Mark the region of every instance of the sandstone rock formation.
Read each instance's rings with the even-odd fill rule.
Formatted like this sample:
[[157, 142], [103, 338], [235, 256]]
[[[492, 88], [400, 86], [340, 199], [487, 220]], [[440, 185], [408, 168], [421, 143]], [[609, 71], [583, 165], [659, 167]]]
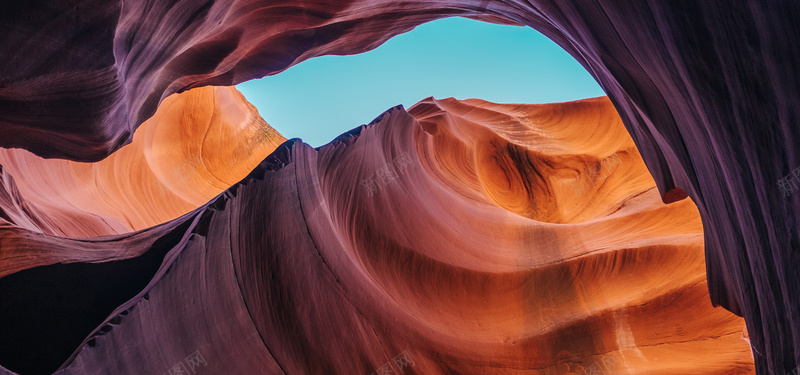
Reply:
[[[696, 204], [703, 222], [708, 287], [712, 301], [745, 317], [759, 373], [784, 374], [800, 365], [800, 279], [795, 271], [800, 262], [800, 229], [797, 218], [800, 199], [795, 172], [800, 163], [797, 150], [800, 91], [797, 69], [800, 53], [793, 46], [800, 38], [800, 4], [791, 1], [689, 2], [642, 1], [635, 4], [606, 0], [567, 2], [547, 0], [413, 1], [397, 2], [366, 0], [304, 2], [235, 0], [164, 2], [86, 0], [13, 2], [0, 5], [0, 92], [0, 147], [21, 147], [41, 156], [96, 162], [131, 140], [134, 129], [151, 117], [170, 94], [205, 85], [229, 85], [278, 72], [302, 60], [318, 55], [358, 53], [373, 48], [390, 37], [429, 20], [449, 16], [467, 16], [488, 21], [525, 24], [545, 33], [580, 61], [605, 89], [636, 144], [663, 197], [683, 190]], [[572, 220], [578, 211], [542, 202], [548, 220]], [[530, 202], [493, 197], [492, 201], [530, 218]]]
[[21, 200], [5, 200], [1, 208], [7, 211], [5, 217], [19, 226], [37, 232], [72, 237], [87, 237], [132, 232], [171, 220], [204, 204], [245, 176], [286, 139], [269, 126], [258, 114], [256, 109], [233, 87], [203, 87], [167, 98], [153, 117], [142, 125], [131, 143], [100, 162], [94, 163], [81, 163], [56, 159], [44, 159], [21, 149], [0, 149], [0, 163], [3, 167], [5, 187], [16, 187], [24, 198], [24, 206], [20, 205]]
[[[47, 236], [8, 223], [0, 232], [4, 252], [23, 253], [27, 249], [60, 254], [45, 266], [23, 257], [1, 259], [24, 269], [0, 279], [0, 294], [9, 297], [1, 311], [0, 364], [21, 374], [50, 373], [61, 365], [59, 374], [168, 373], [175, 365], [211, 374], [367, 374], [389, 363], [409, 374], [489, 374], [493, 373], [574, 374], [600, 368], [611, 373], [754, 373], [753, 361], [741, 318], [710, 304], [705, 278], [701, 220], [691, 199], [662, 204], [654, 183], [608, 98], [569, 103], [545, 105], [501, 105], [478, 100], [426, 99], [407, 111], [394, 107], [367, 126], [359, 127], [317, 150], [296, 140], [285, 143], [245, 178], [207, 204], [175, 220], [134, 233], [85, 239]], [[19, 287], [28, 293], [12, 294]]]

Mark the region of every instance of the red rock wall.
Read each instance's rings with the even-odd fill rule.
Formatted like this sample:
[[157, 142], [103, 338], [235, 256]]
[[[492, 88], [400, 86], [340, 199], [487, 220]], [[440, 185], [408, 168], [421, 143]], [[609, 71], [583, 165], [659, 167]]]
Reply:
[[103, 158], [129, 141], [133, 130], [156, 112], [157, 105], [172, 93], [204, 85], [228, 85], [278, 72], [313, 55], [359, 53], [423, 22], [452, 15], [467, 15], [499, 22], [515, 22], [532, 26], [552, 38], [580, 61], [607, 91], [662, 194], [679, 187], [695, 201], [703, 220], [708, 284], [712, 301], [745, 316], [760, 373], [786, 373], [800, 365], [800, 294], [795, 270], [800, 263], [800, 227], [796, 224], [800, 198], [794, 187], [785, 197], [776, 183], [800, 166], [797, 150], [800, 90], [797, 70], [800, 54], [793, 46], [800, 38], [800, 4], [791, 1], [689, 2], [587, 0], [579, 2], [485, 1], [478, 2], [428, 1], [394, 2], [380, 1], [262, 2], [238, 1], [178, 2], [36, 1], [3, 4], [0, 13], [0, 120], [0, 146], [25, 148], [39, 155], [88, 161]]
[[[201, 374], [368, 374], [391, 362], [408, 374], [498, 374], [502, 373], [575, 374], [601, 369], [610, 373], [753, 374], [754, 366], [741, 317], [710, 305], [705, 278], [702, 223], [691, 199], [662, 204], [654, 183], [608, 98], [599, 98], [570, 103], [543, 105], [500, 105], [478, 100], [424, 100], [407, 111], [399, 107], [317, 150], [297, 141], [287, 142], [244, 179], [206, 205], [165, 224], [135, 233], [81, 240], [40, 235], [18, 228], [0, 229], [5, 249], [34, 248], [43, 253], [60, 253], [62, 257], [35, 269], [30, 259], [7, 260], [26, 269], [0, 279], [0, 296], [18, 288], [28, 291], [0, 309], [0, 329], [11, 334], [0, 338], [1, 363], [20, 373], [48, 373], [68, 358], [59, 374], [126, 373], [163, 373], [175, 366], [197, 365]], [[32, 333], [19, 332], [33, 320], [41, 327]], [[46, 356], [39, 351], [43, 344], [51, 349]]]
[[[1, 207], [8, 210], [6, 219], [33, 231], [68, 237], [87, 237], [126, 233], [147, 228], [176, 218], [202, 205], [244, 177], [279, 145], [287, 140], [262, 119], [255, 108], [233, 87], [213, 87], [209, 86], [174, 95], [165, 100], [154, 115], [140, 127], [132, 142], [100, 162], [86, 163], [42, 158], [22, 149], [0, 149], [0, 164], [4, 169], [7, 188], [19, 190], [23, 199], [17, 198], [17, 203], [5, 202]], [[34, 215], [41, 210], [47, 215]], [[26, 209], [34, 212], [25, 214]]]

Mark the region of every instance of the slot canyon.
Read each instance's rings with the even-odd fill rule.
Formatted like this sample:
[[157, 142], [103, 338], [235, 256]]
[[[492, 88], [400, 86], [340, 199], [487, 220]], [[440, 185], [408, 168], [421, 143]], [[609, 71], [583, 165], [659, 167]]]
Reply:
[[[0, 4], [0, 302], [0, 375], [57, 374], [738, 374], [780, 375], [800, 373], [800, 256], [800, 153], [794, 141], [800, 139], [800, 51], [800, 2], [786, 1], [471, 0], [320, 0], [316, 1], [198, 0], [143, 1], [37, 0]], [[484, 100], [429, 97], [407, 107], [398, 104], [316, 148], [276, 130], [234, 85], [279, 73], [316, 56], [362, 54], [424, 23], [450, 17], [536, 29], [564, 49], [596, 80], [607, 96], [546, 104], [506, 104]], [[393, 90], [374, 81], [371, 90]]]

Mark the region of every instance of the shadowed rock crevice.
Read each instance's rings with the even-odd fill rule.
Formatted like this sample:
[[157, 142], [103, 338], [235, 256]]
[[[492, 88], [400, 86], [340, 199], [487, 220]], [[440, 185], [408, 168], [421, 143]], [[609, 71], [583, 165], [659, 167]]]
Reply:
[[[103, 263], [77, 263], [42, 266], [18, 272], [0, 279], [0, 294], [3, 298], [0, 310], [0, 365], [19, 374], [50, 374], [56, 371], [76, 349], [81, 342], [120, 305], [137, 295], [151, 280], [162, 263], [167, 252], [173, 249], [190, 226], [191, 221], [186, 221], [167, 233], [159, 233], [159, 237], [143, 255], [134, 258]], [[98, 334], [108, 334], [113, 328], [113, 323], [103, 327]], [[148, 232], [141, 232], [137, 236], [147, 236]], [[79, 242], [68, 245], [79, 247]]]

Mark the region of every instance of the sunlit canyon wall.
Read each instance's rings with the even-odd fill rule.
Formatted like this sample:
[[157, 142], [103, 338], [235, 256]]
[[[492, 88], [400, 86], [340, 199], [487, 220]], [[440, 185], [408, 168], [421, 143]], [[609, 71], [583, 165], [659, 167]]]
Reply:
[[[484, 373], [523, 370], [562, 373], [604, 362], [604, 354], [618, 354], [630, 373], [732, 373], [754, 366], [760, 374], [792, 372], [800, 363], [798, 281], [800, 230], [796, 223], [799, 99], [797, 2], [574, 2], [431, 1], [267, 2], [250, 1], [116, 2], [30, 2], [1, 5], [0, 20], [0, 146], [25, 149], [37, 155], [84, 162], [104, 160], [92, 166], [40, 160], [16, 148], [3, 153], [3, 223], [0, 253], [5, 318], [15, 314], [32, 325], [3, 335], [4, 362], [52, 367], [35, 353], [72, 352], [63, 373], [165, 373], [174, 365], [216, 367], [216, 372], [367, 373], [396, 358], [418, 373]], [[489, 103], [422, 102], [407, 112], [396, 107], [371, 126], [317, 151], [292, 141], [264, 159], [280, 140], [263, 124], [210, 139], [211, 146], [187, 141], [185, 150], [124, 152], [173, 93], [210, 85], [227, 86], [277, 72], [315, 55], [360, 53], [422, 22], [453, 15], [532, 26], [563, 46], [599, 81], [631, 136], [608, 141], [603, 131], [589, 139], [589, 129], [615, 123], [583, 119], [580, 132], [557, 124], [542, 143], [527, 140], [559, 118], [516, 115], [534, 121], [523, 136], [462, 110], [466, 105], [501, 114]], [[658, 354], [663, 361], [643, 360], [677, 336], [710, 346]], [[581, 197], [564, 197], [567, 182], [591, 173], [591, 165], [608, 167], [602, 176], [579, 188]], [[755, 365], [750, 365], [737, 319], [712, 303], [745, 317]], [[661, 281], [642, 279], [661, 248], [673, 248], [657, 266]], [[70, 329], [46, 351], [41, 344], [58, 327]], [[657, 210], [675, 211], [684, 220], [657, 221]], [[660, 298], [651, 291], [679, 293], [652, 306], [640, 298]], [[140, 137], [175, 137], [176, 125]], [[61, 314], [46, 305], [60, 301], [66, 306], [85, 306]], [[76, 302], [94, 293], [104, 306]], [[226, 93], [231, 106], [246, 106], [234, 92]], [[240, 123], [245, 110], [222, 106]], [[579, 116], [581, 108], [558, 108], [550, 111]], [[547, 306], [548, 293], [558, 293], [559, 303]], [[223, 150], [242, 163], [220, 161]], [[251, 145], [252, 153], [232, 146], [236, 141]], [[60, 287], [70, 293], [43, 298]], [[641, 218], [618, 220], [639, 209]], [[674, 324], [674, 333], [651, 325]], [[637, 176], [614, 183], [615, 175]], [[444, 226], [449, 214], [458, 224]]]

